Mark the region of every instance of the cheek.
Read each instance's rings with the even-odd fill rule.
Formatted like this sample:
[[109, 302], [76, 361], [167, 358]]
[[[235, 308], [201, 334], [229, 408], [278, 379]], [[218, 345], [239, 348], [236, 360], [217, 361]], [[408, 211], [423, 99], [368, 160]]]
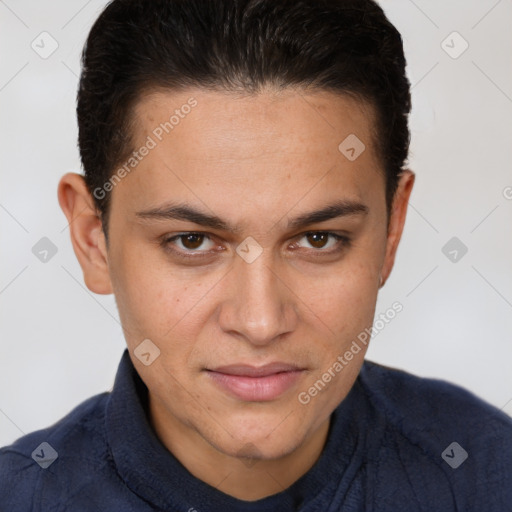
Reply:
[[128, 343], [131, 348], [145, 338], [154, 339], [159, 345], [173, 343], [174, 339], [179, 339], [182, 346], [186, 346], [186, 341], [194, 338], [195, 331], [202, 322], [201, 316], [209, 297], [209, 293], [220, 276], [204, 274], [200, 277], [194, 271], [173, 268], [170, 264], [166, 265], [163, 257], [148, 253], [141, 254], [133, 248], [129, 251], [119, 251], [119, 256], [112, 265], [115, 269], [113, 282], [116, 300], [122, 324], [125, 329]]
[[337, 340], [345, 340], [371, 324], [373, 318], [378, 289], [377, 284], [378, 276], [372, 265], [360, 264], [347, 266], [331, 273], [328, 278], [315, 282], [310, 282], [308, 287], [307, 300], [311, 310], [318, 319], [319, 324], [324, 328], [326, 332], [331, 333], [330, 338]]
[[174, 296], [178, 294], [178, 290], [169, 285], [169, 280], [165, 279], [165, 271], [155, 261], [148, 258], [148, 254], [144, 254], [132, 245], [131, 247], [122, 247], [111, 257], [111, 274], [115, 296], [122, 324], [125, 328], [128, 344], [133, 344], [141, 337], [150, 339], [162, 331], [167, 321], [166, 317], [162, 315], [162, 311], [174, 311], [171, 305], [175, 300]]

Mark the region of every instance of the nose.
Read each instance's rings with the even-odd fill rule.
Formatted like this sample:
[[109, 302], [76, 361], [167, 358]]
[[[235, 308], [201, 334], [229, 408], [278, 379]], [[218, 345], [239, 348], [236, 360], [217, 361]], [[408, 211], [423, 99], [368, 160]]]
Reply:
[[256, 346], [264, 346], [276, 341], [283, 335], [294, 330], [297, 322], [297, 312], [293, 299], [294, 295], [285, 283], [284, 275], [280, 276], [278, 268], [272, 264], [271, 258], [264, 251], [261, 256], [251, 263], [246, 262], [240, 258], [234, 265], [231, 273], [231, 284], [229, 298], [223, 302], [219, 316], [220, 327], [226, 332], [243, 339]]

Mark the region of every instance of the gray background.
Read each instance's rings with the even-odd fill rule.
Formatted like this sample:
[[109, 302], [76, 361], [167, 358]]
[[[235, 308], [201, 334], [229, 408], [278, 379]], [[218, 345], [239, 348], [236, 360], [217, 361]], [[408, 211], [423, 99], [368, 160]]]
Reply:
[[[418, 175], [394, 272], [378, 297], [377, 314], [388, 309], [398, 299], [405, 309], [374, 337], [367, 358], [424, 376], [442, 378], [463, 386], [502, 409], [512, 412], [512, 236], [512, 65], [512, 0], [385, 0], [380, 3], [403, 35], [413, 96], [411, 167]], [[106, 2], [99, 0], [82, 1], [0, 0], [0, 176], [0, 446], [11, 442], [22, 434], [52, 424], [85, 398], [111, 388], [124, 343], [113, 296], [96, 296], [86, 289], [70, 243], [67, 222], [58, 205], [56, 191], [60, 175], [80, 169], [76, 140], [75, 99], [81, 49], [89, 28]], [[31, 250], [44, 236], [50, 239], [58, 251], [44, 263]], [[454, 236], [469, 250], [454, 263], [441, 249]], [[42, 52], [51, 50], [54, 39], [59, 47], [44, 59], [30, 45]], [[470, 47], [459, 55], [466, 41]]]

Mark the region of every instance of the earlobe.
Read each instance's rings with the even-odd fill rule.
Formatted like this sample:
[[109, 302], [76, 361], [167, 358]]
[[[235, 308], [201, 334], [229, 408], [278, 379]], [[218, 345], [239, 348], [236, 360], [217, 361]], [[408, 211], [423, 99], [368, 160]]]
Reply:
[[410, 170], [404, 170], [400, 176], [398, 186], [394, 198], [390, 216], [385, 258], [381, 273], [381, 282], [379, 288], [383, 286], [390, 274], [393, 267], [397, 250], [401, 237], [405, 223], [407, 208], [415, 179], [415, 174]]
[[108, 265], [108, 257], [103, 229], [99, 215], [88, 189], [83, 176], [73, 173], [68, 173], [61, 178], [58, 187], [58, 198], [60, 206], [67, 218], [73, 247], [75, 253], [82, 269], [86, 286], [95, 293], [102, 294], [112, 294], [112, 288]]

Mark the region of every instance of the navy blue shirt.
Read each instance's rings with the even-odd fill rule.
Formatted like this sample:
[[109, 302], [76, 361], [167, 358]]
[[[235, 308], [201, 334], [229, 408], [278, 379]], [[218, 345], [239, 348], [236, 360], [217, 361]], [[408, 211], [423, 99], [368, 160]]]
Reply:
[[0, 512], [143, 512], [158, 511], [181, 512], [271, 511], [332, 512], [337, 511], [424, 512], [512, 512], [512, 419], [468, 392], [444, 381], [424, 379], [366, 361], [350, 393], [332, 414], [328, 437], [322, 454], [311, 470], [283, 492], [252, 502], [246, 502], [227, 495], [192, 476], [157, 438], [148, 421], [147, 390], [124, 351], [112, 391], [88, 399], [51, 427], [27, 435], [0, 450]]

